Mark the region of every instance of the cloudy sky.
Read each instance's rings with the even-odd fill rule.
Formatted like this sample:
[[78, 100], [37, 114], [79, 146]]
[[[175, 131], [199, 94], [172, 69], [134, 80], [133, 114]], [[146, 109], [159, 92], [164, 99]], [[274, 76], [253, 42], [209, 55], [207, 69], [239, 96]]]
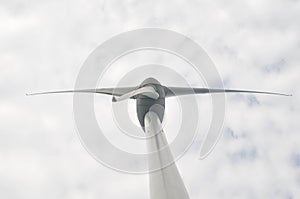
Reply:
[[[191, 198], [259, 198], [290, 199], [300, 198], [300, 91], [300, 36], [300, 0], [259, 0], [239, 1], [225, 0], [210, 1], [182, 0], [146, 1], [128, 0], [90, 1], [76, 0], [30, 1], [0, 0], [0, 197], [12, 199], [19, 198], [124, 198], [133, 199], [148, 198], [147, 175], [133, 175], [116, 172], [103, 166], [90, 156], [81, 144], [75, 130], [72, 106], [72, 95], [26, 97], [24, 93], [36, 91], [73, 88], [78, 73], [82, 64], [89, 54], [100, 44], [118, 33], [145, 27], [154, 27], [170, 29], [186, 35], [203, 47], [214, 62], [223, 79], [225, 87], [275, 91], [292, 93], [293, 97], [278, 97], [245, 95], [227, 95], [226, 118], [223, 129], [223, 135], [212, 154], [204, 160], [198, 160], [201, 138], [206, 131], [199, 132], [200, 137], [185, 155], [177, 163]], [[200, 97], [200, 107], [203, 126], [209, 126], [209, 97]], [[111, 106], [111, 97], [97, 97], [97, 102], [107, 107], [108, 113]], [[192, 80], [188, 72], [185, 77]], [[117, 79], [118, 75], [110, 78]]]

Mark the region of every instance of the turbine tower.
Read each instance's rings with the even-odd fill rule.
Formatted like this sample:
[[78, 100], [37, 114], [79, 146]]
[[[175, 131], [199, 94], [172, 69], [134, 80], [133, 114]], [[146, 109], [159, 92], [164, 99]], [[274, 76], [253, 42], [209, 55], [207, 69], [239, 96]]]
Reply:
[[73, 93], [77, 92], [84, 93], [92, 93], [112, 95], [113, 96], [112, 101], [116, 102], [128, 99], [136, 99], [136, 104], [137, 116], [142, 129], [147, 135], [147, 151], [156, 151], [159, 153], [151, 154], [149, 152], [148, 163], [149, 168], [160, 168], [157, 170], [149, 173], [149, 177], [150, 199], [188, 199], [190, 198], [182, 179], [174, 162], [172, 153], [170, 149], [164, 132], [162, 128], [162, 123], [165, 111], [165, 98], [175, 96], [198, 94], [219, 93], [235, 93], [233, 92], [244, 93], [269, 94], [274, 95], [291, 96], [285, 94], [279, 93], [256, 91], [225, 89], [203, 88], [170, 87], [162, 86], [159, 81], [153, 78], [146, 78], [139, 86], [135, 87], [107, 88], [93, 89], [73, 90], [46, 92], [27, 94], [28, 95], [53, 94], [60, 93]]

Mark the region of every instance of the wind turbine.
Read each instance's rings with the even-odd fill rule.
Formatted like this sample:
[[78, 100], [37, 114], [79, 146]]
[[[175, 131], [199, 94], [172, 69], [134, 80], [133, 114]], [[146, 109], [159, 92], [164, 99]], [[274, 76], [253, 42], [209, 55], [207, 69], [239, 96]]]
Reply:
[[157, 80], [153, 78], [146, 78], [139, 86], [135, 87], [105, 88], [93, 89], [72, 90], [45, 92], [26, 94], [29, 95], [54, 94], [59, 93], [73, 93], [77, 92], [82, 93], [92, 93], [112, 95], [113, 96], [112, 101], [117, 102], [129, 99], [136, 99], [136, 109], [139, 122], [144, 132], [150, 137], [147, 141], [147, 147], [148, 151], [159, 151], [155, 156], [149, 156], [148, 161], [149, 168], [154, 165], [158, 166], [162, 169], [149, 173], [150, 199], [189, 199], [188, 193], [181, 177], [173, 160], [169, 166], [165, 167], [165, 163], [174, 159], [171, 150], [169, 149], [167, 140], [162, 128], [162, 122], [164, 117], [165, 107], [165, 98], [175, 96], [199, 94], [218, 93], [244, 93], [265, 94], [287, 96], [292, 96], [286, 94], [270, 92], [244, 90], [205, 88], [172, 87], [168, 87], [163, 85]]

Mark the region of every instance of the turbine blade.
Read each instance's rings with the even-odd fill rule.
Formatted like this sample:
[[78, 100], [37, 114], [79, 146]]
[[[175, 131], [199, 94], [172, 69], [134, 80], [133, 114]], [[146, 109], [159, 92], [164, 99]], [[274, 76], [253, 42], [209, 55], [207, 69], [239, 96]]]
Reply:
[[137, 95], [143, 95], [153, 99], [158, 99], [159, 95], [155, 90], [153, 87], [149, 86], [144, 86], [146, 87], [143, 87], [136, 89], [121, 96], [117, 98], [115, 97], [114, 96], [112, 102], [116, 102], [128, 99], [133, 97]]
[[72, 90], [54, 91], [46, 92], [42, 92], [26, 94], [27, 96], [36, 95], [52, 94], [69, 93], [90, 93], [105, 94], [109, 95], [120, 96], [124, 95], [124, 94], [134, 90], [137, 87], [121, 87], [119, 88], [110, 88], [92, 89], [86, 89]]
[[175, 87], [166, 87], [166, 97], [178, 96], [185, 95], [198, 94], [217, 93], [244, 93], [263, 94], [275, 95], [288, 96], [293, 96], [289, 94], [288, 94], [273, 92], [258, 91], [248, 90], [241, 90], [231, 89], [227, 89], [201, 88]]

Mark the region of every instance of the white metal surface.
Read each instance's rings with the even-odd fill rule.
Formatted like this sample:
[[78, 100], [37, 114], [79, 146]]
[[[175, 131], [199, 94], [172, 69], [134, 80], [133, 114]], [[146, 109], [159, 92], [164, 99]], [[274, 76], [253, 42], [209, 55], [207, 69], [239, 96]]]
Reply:
[[[189, 196], [185, 186], [179, 173], [175, 163], [174, 163], [169, 166], [150, 173], [149, 175], [150, 197], [152, 199], [189, 199]], [[167, 142], [167, 140], [163, 131], [161, 123], [157, 114], [153, 112], [148, 112], [145, 117], [145, 131], [148, 135], [148, 136], [152, 135], [152, 137], [147, 140], [147, 148], [149, 152], [157, 151], [159, 152], [155, 154], [149, 155], [148, 162], [149, 168], [159, 168], [164, 166], [168, 162], [173, 161], [173, 156]]]
[[142, 87], [134, 90], [130, 92], [126, 93], [123, 95], [119, 97], [114, 97], [115, 101], [120, 101], [128, 99], [136, 95], [140, 95], [138, 94], [144, 95], [150, 98], [154, 99], [158, 99], [159, 95], [155, 90], [153, 87], [149, 86], [144, 86], [146, 87]]

